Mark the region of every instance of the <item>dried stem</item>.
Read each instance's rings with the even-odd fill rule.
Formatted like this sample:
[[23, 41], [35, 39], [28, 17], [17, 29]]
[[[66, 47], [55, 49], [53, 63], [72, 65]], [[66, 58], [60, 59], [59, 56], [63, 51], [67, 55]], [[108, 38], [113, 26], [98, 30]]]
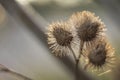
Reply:
[[80, 43], [79, 54], [78, 59], [80, 59], [82, 52], [83, 47], [84, 43], [85, 42], [81, 40]]
[[79, 54], [78, 58], [76, 60], [76, 65], [75, 69], [76, 73], [76, 80], [79, 80], [79, 75], [78, 71], [79, 61], [81, 56], [84, 43], [85, 42], [81, 41], [80, 42]]
[[75, 70], [76, 80], [80, 80], [79, 79], [78, 67], [79, 60], [77, 58], [76, 61]]
[[72, 53], [75, 60], [75, 79], [78, 80], [79, 79], [78, 76], [78, 69], [79, 57], [78, 59], [74, 52], [71, 46], [68, 46]]
[[68, 46], [73, 55], [73, 56], [75, 60], [75, 62], [77, 58], [71, 46]]
[[19, 73], [12, 71], [11, 71], [6, 72], [12, 75], [18, 77], [16, 78], [21, 78], [25, 80], [33, 80]]
[[13, 76], [14, 76], [18, 78], [22, 78], [24, 80], [33, 80], [19, 73], [12, 71], [6, 67], [4, 65], [0, 64], [0, 72], [4, 72]]
[[84, 43], [85, 42], [81, 41], [79, 52], [79, 56], [77, 58], [71, 46], [68, 46], [72, 53], [76, 63], [75, 66], [75, 74], [76, 78], [75, 76], [76, 80], [79, 80], [79, 76], [78, 69], [79, 60], [81, 56]]

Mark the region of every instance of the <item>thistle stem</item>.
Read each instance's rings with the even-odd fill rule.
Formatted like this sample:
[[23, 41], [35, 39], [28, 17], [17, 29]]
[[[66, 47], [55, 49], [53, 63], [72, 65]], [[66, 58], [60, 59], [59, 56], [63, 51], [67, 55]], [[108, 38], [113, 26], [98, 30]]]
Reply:
[[79, 64], [78, 66], [79, 63], [79, 60], [77, 58], [76, 61], [75, 70], [76, 80], [79, 80], [79, 75], [78, 68]]
[[76, 80], [77, 80], [81, 79], [79, 77], [78, 66], [79, 68], [79, 61], [82, 53], [84, 42], [82, 41], [80, 41], [80, 45], [78, 58], [76, 58], [76, 65], [75, 70], [76, 76]]
[[79, 60], [81, 56], [84, 43], [82, 40], [80, 43], [79, 54], [77, 58], [71, 46], [69, 45], [68, 47], [71, 51], [75, 60], [75, 79], [78, 80], [79, 80], [79, 78], [78, 68], [79, 64]]
[[84, 42], [85, 41], [80, 41], [80, 43], [79, 54], [78, 59], [80, 59], [82, 53]]
[[71, 46], [68, 46], [71, 51], [73, 56], [75, 60], [75, 62], [77, 58]]

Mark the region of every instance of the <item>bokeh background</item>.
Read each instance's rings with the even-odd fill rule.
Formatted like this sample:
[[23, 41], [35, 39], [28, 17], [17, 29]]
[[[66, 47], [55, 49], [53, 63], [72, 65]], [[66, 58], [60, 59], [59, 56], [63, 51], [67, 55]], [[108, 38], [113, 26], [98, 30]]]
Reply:
[[[48, 25], [53, 22], [62, 20], [64, 21], [68, 20], [71, 15], [75, 12], [86, 10], [93, 12], [102, 19], [102, 20], [105, 24], [107, 28], [107, 32], [106, 33], [110, 42], [115, 49], [116, 51], [115, 55], [119, 58], [120, 46], [120, 41], [119, 43], [120, 37], [120, 26], [119, 28], [120, 22], [120, 1], [118, 0], [0, 0], [0, 64], [2, 64], [14, 71], [24, 75], [35, 80], [74, 80], [74, 77], [73, 72], [70, 71], [68, 67], [69, 65], [69, 60], [67, 63], [66, 58], [67, 57], [63, 57], [63, 62], [62, 60], [61, 62], [62, 58], [57, 59], [54, 55], [50, 54], [50, 53], [47, 47], [45, 36], [43, 33], [45, 32]], [[115, 80], [114, 77], [115, 77], [113, 72], [110, 72], [100, 76], [92, 72], [86, 72], [87, 74], [88, 75], [96, 78], [96, 80]], [[15, 77], [8, 75], [4, 73], [0, 73], [0, 80], [22, 80], [20, 79], [16, 79]], [[64, 62], [66, 61], [66, 66]]]

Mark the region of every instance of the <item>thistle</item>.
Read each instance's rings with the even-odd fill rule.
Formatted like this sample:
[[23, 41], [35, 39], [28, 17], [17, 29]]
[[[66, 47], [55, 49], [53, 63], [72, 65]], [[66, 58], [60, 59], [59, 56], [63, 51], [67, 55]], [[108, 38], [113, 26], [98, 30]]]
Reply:
[[[47, 34], [48, 38], [48, 43], [53, 54], [54, 52], [55, 54], [60, 56], [70, 54], [72, 53], [75, 60], [75, 70], [76, 80], [78, 80], [79, 79], [78, 68], [80, 61], [81, 56], [82, 54], [84, 58], [87, 59], [87, 66], [84, 67], [86, 68], [93, 67], [99, 69], [104, 67], [105, 66], [110, 66], [108, 65], [114, 63], [114, 58], [115, 60], [114, 54], [114, 50], [110, 44], [109, 44], [107, 40], [104, 32], [105, 32], [106, 28], [104, 24], [99, 17], [96, 17], [94, 13], [87, 11], [82, 11], [84, 12], [79, 12], [75, 13], [70, 17], [68, 21], [64, 22], [57, 22], [53, 23], [48, 26], [48, 30]], [[79, 46], [79, 49], [77, 49], [73, 48], [72, 44], [74, 44], [75, 42], [75, 46]], [[74, 51], [75, 51], [78, 50], [78, 55], [76, 55]], [[80, 42], [77, 42], [78, 41]]]
[[86, 51], [85, 51], [88, 57], [88, 67], [93, 67], [95, 69], [105, 69], [105, 67], [111, 67], [113, 65], [115, 58], [114, 54], [114, 50], [110, 44], [110, 43], [107, 42], [109, 41], [103, 40], [101, 41], [99, 41], [95, 44], [97, 45], [92, 46], [91, 48], [87, 48]]
[[79, 12], [75, 13], [70, 17], [69, 21], [72, 27], [73, 26], [76, 28], [76, 32], [81, 41], [82, 41], [87, 44], [94, 43], [95, 40], [102, 36], [105, 30], [105, 26], [103, 22], [101, 22], [101, 21], [98, 16], [97, 18], [94, 13], [87, 11], [82, 11], [84, 12]]
[[71, 46], [71, 45], [73, 41], [73, 34], [71, 33], [71, 29], [69, 25], [66, 23], [61, 22], [57, 22], [55, 23], [51, 23], [53, 24], [49, 25], [47, 36], [48, 36], [48, 44], [50, 45], [50, 49], [52, 49], [52, 53], [55, 53], [55, 55], [60, 55], [58, 56], [67, 55], [65, 54], [70, 53], [69, 46]]

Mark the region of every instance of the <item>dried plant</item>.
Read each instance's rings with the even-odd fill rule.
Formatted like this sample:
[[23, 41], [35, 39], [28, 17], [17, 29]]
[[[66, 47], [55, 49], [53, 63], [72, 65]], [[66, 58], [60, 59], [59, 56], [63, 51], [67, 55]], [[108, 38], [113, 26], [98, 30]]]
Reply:
[[93, 67], [93, 69], [102, 69], [103, 70], [107, 67], [111, 68], [111, 67], [115, 61], [114, 51], [114, 47], [113, 49], [109, 42], [104, 39], [103, 39], [99, 41], [93, 46], [90, 47], [92, 48], [86, 48], [84, 51], [87, 56], [88, 60], [87, 59], [88, 66], [86, 67]]
[[[103, 70], [103, 67], [112, 63], [114, 63], [114, 50], [107, 40], [106, 37], [105, 32], [106, 28], [104, 24], [99, 17], [96, 17], [94, 13], [87, 11], [81, 11], [83, 12], [78, 12], [73, 14], [69, 19], [68, 21], [64, 22], [55, 22], [49, 25], [47, 34], [48, 38], [48, 44], [50, 45], [50, 49], [52, 49], [52, 52], [56, 54], [57, 55], [64, 55], [72, 53], [76, 63], [75, 66], [75, 68], [76, 80], [79, 80], [78, 69], [80, 61], [81, 55], [83, 55], [85, 60], [87, 60], [84, 69], [89, 68], [90, 66], [98, 69], [102, 68]], [[75, 40], [76, 39], [78, 39], [79, 43], [74, 45], [79, 46], [79, 49], [77, 49], [73, 50], [72, 45], [72, 43], [76, 43]], [[77, 50], [78, 50], [79, 53], [78, 54], [80, 55], [76, 55], [74, 51]]]
[[103, 33], [105, 30], [105, 26], [103, 22], [100, 22], [102, 21], [98, 18], [100, 17], [96, 17], [95, 14], [88, 11], [82, 11], [84, 12], [79, 12], [75, 13], [70, 17], [69, 21], [72, 27], [73, 25], [76, 29], [77, 34], [81, 41], [88, 43], [93, 42], [94, 42], [95, 39], [99, 39], [97, 38], [99, 37], [104, 34]]
[[68, 55], [66, 54], [70, 53], [70, 48], [68, 47], [70, 47], [73, 42], [74, 44], [73, 36], [74, 38], [74, 34], [72, 33], [72, 29], [70, 27], [67, 23], [59, 22], [55, 22], [57, 23], [53, 23], [49, 25], [47, 36], [48, 36], [48, 43], [50, 47], [50, 49], [53, 51], [51, 52], [56, 54], [55, 55], [63, 56], [64, 55]]
[[10, 76], [18, 78], [18, 80], [20, 79], [25, 80], [33, 80], [19, 73], [13, 71], [4, 66], [5, 65], [0, 64], [0, 74], [1, 72], [4, 73], [2, 72], [9, 74]]

